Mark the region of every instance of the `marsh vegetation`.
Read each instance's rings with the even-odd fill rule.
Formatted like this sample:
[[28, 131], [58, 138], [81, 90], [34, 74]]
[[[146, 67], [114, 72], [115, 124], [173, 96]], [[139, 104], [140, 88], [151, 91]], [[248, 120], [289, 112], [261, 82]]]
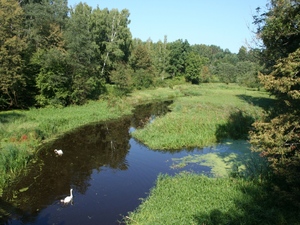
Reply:
[[[190, 85], [185, 84], [156, 90], [139, 91], [126, 98], [117, 98], [95, 102], [82, 106], [74, 106], [61, 109], [33, 109], [26, 111], [14, 111], [1, 113], [5, 128], [2, 133], [4, 142], [17, 148], [17, 154], [7, 155], [6, 166], [10, 159], [15, 162], [10, 170], [6, 170], [6, 176], [1, 177], [7, 188], [25, 167], [39, 159], [38, 153], [43, 154], [42, 146], [86, 124], [104, 121], [130, 114], [136, 105], [145, 102], [167, 99], [173, 99], [167, 114], [156, 117], [140, 124], [141, 120], [137, 118], [134, 119], [137, 124], [136, 129], [130, 134], [156, 152], [170, 151], [179, 152], [183, 149], [194, 149], [195, 147], [214, 146], [222, 140], [229, 138], [245, 138], [253, 120], [264, 116], [264, 110], [275, 102], [266, 92], [248, 89], [233, 85], [216, 84]], [[126, 223], [133, 223], [142, 224], [146, 221], [153, 221], [147, 217], [154, 217], [170, 225], [175, 221], [214, 224], [214, 222], [238, 221], [242, 218], [245, 224], [260, 221], [275, 221], [280, 217], [281, 221], [294, 222], [288, 219], [289, 211], [281, 211], [281, 207], [270, 208], [277, 200], [266, 202], [259, 197], [267, 190], [265, 180], [261, 178], [269, 172], [262, 169], [262, 162], [257, 162], [255, 157], [250, 154], [249, 146], [243, 140], [240, 145], [231, 146], [233, 152], [213, 150], [209, 153], [201, 155], [189, 154], [180, 158], [173, 158], [171, 168], [178, 168], [182, 171], [188, 165], [194, 164], [212, 168], [208, 179], [196, 174], [184, 173], [172, 177], [161, 175], [158, 180], [150, 195], [134, 213], [130, 213], [125, 219]], [[178, 215], [173, 218], [167, 216], [170, 209], [160, 210], [161, 215], [150, 207], [159, 208], [166, 200], [165, 190], [174, 197], [170, 206], [173, 212]], [[254, 221], [245, 215], [249, 210], [260, 216]], [[182, 206], [195, 209], [188, 212], [182, 209], [182, 214], [178, 214], [178, 209]], [[37, 132], [28, 139], [21, 136], [32, 132]], [[259, 205], [263, 202], [266, 211], [259, 211]], [[244, 208], [234, 213], [240, 203]], [[26, 193], [24, 188], [20, 187], [17, 192]], [[206, 203], [195, 204], [195, 200], [200, 203], [204, 198]], [[180, 184], [180, 188], [173, 184], [174, 182]], [[212, 191], [204, 191], [203, 186]], [[25, 152], [20, 151], [24, 145]], [[145, 118], [142, 113], [136, 113]], [[232, 203], [226, 205], [226, 200]], [[239, 202], [245, 198], [243, 204]], [[212, 201], [219, 204], [211, 204]], [[214, 194], [218, 191], [218, 195]]]

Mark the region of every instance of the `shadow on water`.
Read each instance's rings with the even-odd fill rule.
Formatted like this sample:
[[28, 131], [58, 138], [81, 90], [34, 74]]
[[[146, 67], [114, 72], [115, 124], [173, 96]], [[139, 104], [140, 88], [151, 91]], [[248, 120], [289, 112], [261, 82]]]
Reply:
[[[174, 173], [166, 163], [172, 156], [172, 152], [166, 153], [153, 152], [130, 137], [130, 129], [141, 128], [157, 116], [167, 113], [170, 102], [141, 105], [136, 108], [132, 117], [126, 117], [118, 120], [84, 126], [71, 133], [65, 134], [62, 138], [44, 146], [39, 150], [37, 160], [29, 165], [20, 178], [12, 183], [4, 192], [0, 202], [1, 207], [5, 214], [1, 219], [8, 224], [99, 224], [99, 221], [93, 222], [93, 218], [97, 218], [97, 212], [92, 216], [87, 215], [85, 219], [81, 222], [71, 219], [76, 212], [80, 214], [87, 210], [91, 212], [96, 209], [105, 214], [101, 216], [105, 224], [112, 224], [112, 221], [123, 218], [119, 216], [135, 209], [140, 204], [140, 198], [144, 198], [149, 190], [154, 184], [156, 178], [159, 173]], [[74, 205], [68, 206], [62, 206], [60, 200], [69, 194], [70, 187], [74, 189]], [[54, 149], [62, 149], [64, 154], [60, 156], [55, 155]], [[100, 200], [95, 197], [105, 188], [106, 194], [99, 196]], [[90, 198], [90, 203], [86, 203], [86, 198]], [[70, 211], [70, 207], [74, 208], [71, 216]], [[119, 207], [120, 212], [113, 211]], [[131, 198], [135, 198], [131, 203]], [[103, 204], [98, 203], [103, 200]]]

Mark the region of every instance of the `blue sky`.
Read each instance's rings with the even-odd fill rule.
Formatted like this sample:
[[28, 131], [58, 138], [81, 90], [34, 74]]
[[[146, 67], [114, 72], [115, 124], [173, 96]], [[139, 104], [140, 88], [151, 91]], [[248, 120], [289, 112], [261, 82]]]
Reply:
[[[165, 34], [169, 43], [179, 39], [186, 40], [192, 45], [196, 44], [217, 45], [224, 49], [228, 48], [233, 53], [237, 53], [241, 46], [254, 45], [252, 40], [254, 36], [252, 31], [254, 30], [252, 15], [254, 15], [257, 7], [265, 8], [265, 5], [270, 1], [266, 0], [218, 0], [214, 1], [210, 0], [154, 0], [150, 1], [138, 0], [87, 0], [83, 1], [93, 8], [99, 7], [101, 9], [106, 8], [111, 9], [115, 8], [121, 10], [125, 8], [129, 10], [131, 23], [129, 25], [133, 38], [140, 38], [143, 42], [150, 38], [154, 42], [163, 41]], [[79, 3], [79, 0], [68, 0], [69, 5], [73, 6]]]

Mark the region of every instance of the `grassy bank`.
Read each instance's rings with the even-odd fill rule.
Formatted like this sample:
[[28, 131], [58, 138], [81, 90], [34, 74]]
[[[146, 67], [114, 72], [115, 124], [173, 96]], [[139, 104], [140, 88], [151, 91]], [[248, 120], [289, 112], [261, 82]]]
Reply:
[[133, 107], [138, 104], [149, 101], [156, 101], [176, 97], [182, 95], [178, 90], [173, 90], [169, 88], [161, 88], [157, 90], [151, 90], [136, 92], [126, 98], [117, 98], [111, 97], [107, 99], [91, 102], [82, 106], [72, 106], [64, 108], [52, 108], [21, 110], [16, 110], [0, 112], [0, 163], [0, 196], [2, 189], [9, 180], [17, 176], [20, 171], [26, 166], [35, 155], [39, 148], [43, 143], [48, 142], [70, 131], [79, 127], [90, 123], [115, 119], [125, 115], [131, 114]]
[[229, 136], [235, 138], [243, 138], [247, 136], [247, 132], [252, 123], [258, 118], [262, 116], [263, 107], [266, 107], [271, 100], [266, 92], [256, 91], [240, 87], [236, 85], [214, 84], [204, 84], [197, 86], [185, 85], [175, 86], [173, 89], [185, 95], [177, 98], [171, 106], [172, 112], [163, 117], [157, 119], [152, 123], [148, 125], [142, 130], [136, 130], [133, 134], [134, 137], [153, 149], [165, 149], [169, 148], [176, 149], [207, 146]]
[[[268, 176], [268, 171], [263, 160], [259, 160], [249, 152], [249, 148], [243, 152], [245, 142], [241, 141], [239, 145], [235, 146], [237, 151], [211, 153], [198, 156], [189, 156], [179, 159], [175, 159], [174, 167], [180, 167], [190, 163], [198, 163], [212, 167], [212, 174], [219, 178], [208, 178], [200, 175], [186, 173], [177, 175], [173, 177], [163, 175], [158, 178], [156, 186], [151, 190], [150, 194], [135, 211], [130, 213], [125, 219], [127, 224], [249, 224], [299, 224], [300, 218], [299, 209], [286, 202], [271, 190], [264, 176]], [[274, 99], [270, 98], [267, 93], [247, 89], [234, 85], [212, 84], [205, 84], [194, 87], [182, 85], [173, 87], [185, 95], [178, 97], [171, 106], [172, 112], [155, 120], [142, 129], [134, 131], [133, 136], [152, 148], [157, 150], [189, 148], [207, 146], [229, 137], [234, 138], [247, 138], [247, 133], [254, 121], [264, 115], [264, 111], [274, 104]]]
[[[262, 99], [266, 97], [266, 93], [248, 90], [235, 85], [213, 84], [204, 84], [199, 86], [198, 85], [178, 85], [171, 88], [159, 88], [155, 90], [150, 90], [138, 91], [123, 99], [110, 97], [106, 99], [94, 102], [81, 106], [73, 106], [59, 109], [53, 108], [8, 111], [0, 113], [0, 118], [1, 122], [0, 127], [1, 154], [0, 161], [0, 191], [7, 181], [15, 177], [27, 164], [35, 155], [40, 145], [76, 128], [89, 123], [117, 118], [124, 115], [129, 114], [135, 105], [145, 102], [170, 99], [171, 98], [176, 99], [172, 107], [172, 112], [161, 118], [157, 119], [143, 130], [139, 130], [133, 134], [137, 138], [154, 149], [174, 148], [202, 146], [216, 142], [220, 138], [227, 134], [227, 130], [235, 130], [228, 124], [228, 120], [233, 112], [243, 112], [239, 119], [244, 121], [248, 113], [255, 117], [259, 115], [261, 108], [258, 99]], [[240, 121], [233, 121], [232, 126], [236, 126]], [[237, 132], [240, 132], [237, 125]]]
[[183, 224], [199, 224], [204, 225], [227, 224], [243, 224], [247, 225], [260, 224], [280, 225], [285, 224], [299, 224], [299, 216], [294, 209], [281, 201], [278, 196], [274, 195], [263, 185], [259, 185], [252, 182], [247, 182], [241, 179], [219, 178], [208, 178], [202, 175], [183, 173], [185, 174], [179, 174], [173, 177], [161, 175], [158, 179], [155, 188], [151, 190], [149, 198], [145, 199], [138, 209], [134, 212], [130, 213], [125, 219], [127, 224], [137, 224], [141, 225], [152, 224], [162, 224], [166, 225]]

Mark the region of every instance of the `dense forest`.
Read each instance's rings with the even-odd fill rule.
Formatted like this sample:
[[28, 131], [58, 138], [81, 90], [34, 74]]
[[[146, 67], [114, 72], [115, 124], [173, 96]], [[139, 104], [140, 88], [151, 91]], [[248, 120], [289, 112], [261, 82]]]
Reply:
[[166, 36], [156, 43], [149, 40], [144, 42], [139, 39], [133, 39], [129, 28], [130, 14], [128, 10], [107, 9], [93, 8], [85, 3], [80, 3], [70, 8], [66, 0], [26, 0], [22, 1], [8, 0], [1, 0], [0, 29], [0, 73], [1, 77], [0, 86], [0, 109], [4, 110], [8, 109], [52, 106], [59, 107], [74, 104], [83, 104], [89, 100], [95, 100], [109, 92], [115, 95], [124, 95], [135, 89], [140, 89], [161, 86], [181, 78], [194, 84], [205, 82], [221, 82], [230, 83], [234, 82], [251, 87], [258, 87], [257, 71], [261, 69], [258, 58], [260, 51], [242, 46], [237, 54], [231, 53], [228, 49], [224, 50], [217, 46], [209, 46], [202, 44], [190, 45], [187, 40], [180, 39], [169, 43]]

